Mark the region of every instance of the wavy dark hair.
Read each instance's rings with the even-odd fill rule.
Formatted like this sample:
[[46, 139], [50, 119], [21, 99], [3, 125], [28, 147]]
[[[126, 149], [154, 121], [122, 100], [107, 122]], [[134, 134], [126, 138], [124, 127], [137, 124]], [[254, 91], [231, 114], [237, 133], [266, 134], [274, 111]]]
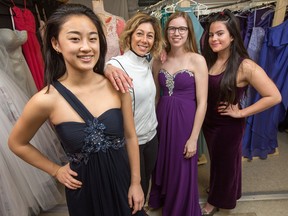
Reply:
[[191, 19], [187, 13], [185, 12], [180, 11], [176, 11], [176, 12], [170, 15], [165, 25], [164, 32], [165, 43], [166, 45], [165, 49], [167, 53], [171, 50], [171, 46], [168, 40], [168, 36], [167, 32], [169, 25], [170, 22], [175, 19], [179, 17], [183, 17], [186, 21], [188, 29], [188, 37], [185, 44], [185, 49], [187, 52], [191, 52], [198, 53], [196, 38], [193, 26]]
[[79, 4], [65, 4], [57, 8], [53, 14], [49, 18], [46, 25], [45, 29], [44, 40], [44, 55], [45, 65], [44, 78], [44, 82], [48, 87], [47, 93], [51, 84], [56, 80], [63, 76], [66, 70], [65, 62], [61, 54], [57, 54], [53, 47], [51, 42], [52, 38], [58, 39], [59, 33], [63, 24], [72, 16], [86, 16], [93, 22], [97, 29], [99, 37], [100, 51], [99, 59], [93, 69], [95, 73], [103, 74], [106, 54], [107, 50], [107, 44], [105, 35], [104, 31], [102, 27], [102, 22], [100, 18], [89, 8], [83, 5]]
[[243, 40], [241, 36], [240, 29], [237, 17], [230, 11], [230, 10], [226, 9], [222, 12], [214, 14], [210, 17], [208, 22], [207, 27], [205, 34], [205, 40], [202, 52], [206, 60], [208, 68], [209, 69], [214, 65], [217, 59], [218, 54], [212, 51], [209, 44], [209, 32], [211, 24], [215, 22], [219, 21], [223, 22], [233, 39], [230, 46], [230, 55], [226, 63], [226, 67], [224, 71], [223, 77], [220, 84], [220, 92], [218, 102], [223, 101], [228, 102], [228, 104], [233, 104], [237, 96], [237, 85], [236, 80], [237, 76], [237, 72], [241, 63], [243, 59], [250, 59], [246, 49], [244, 45]]

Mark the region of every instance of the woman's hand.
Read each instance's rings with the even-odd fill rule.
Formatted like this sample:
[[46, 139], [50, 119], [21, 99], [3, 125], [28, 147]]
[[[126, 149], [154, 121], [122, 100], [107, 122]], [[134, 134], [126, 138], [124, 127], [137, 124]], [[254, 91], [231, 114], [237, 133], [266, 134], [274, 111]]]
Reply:
[[188, 159], [194, 156], [197, 152], [197, 143], [195, 140], [194, 142], [190, 139], [188, 139], [185, 145], [183, 155], [184, 153], [184, 158]]
[[128, 201], [130, 208], [132, 208], [133, 209], [132, 214], [134, 214], [138, 211], [139, 211], [143, 208], [145, 200], [144, 198], [144, 194], [142, 188], [140, 184], [133, 184], [135, 185], [130, 185], [130, 187], [128, 193]]
[[69, 163], [59, 168], [58, 169], [55, 174], [54, 177], [58, 179], [57, 180], [68, 188], [71, 189], [75, 190], [76, 189], [81, 188], [82, 182], [79, 181], [73, 177], [78, 175], [77, 173], [70, 169]]
[[107, 77], [117, 91], [119, 91], [119, 89], [122, 93], [129, 92], [129, 88], [133, 88], [132, 78], [131, 78], [122, 70], [110, 64], [108, 64], [105, 68], [104, 73], [105, 77]]
[[167, 59], [167, 52], [163, 49], [161, 53], [160, 54], [160, 60], [163, 65], [166, 61]]
[[225, 102], [221, 103], [220, 104], [218, 108], [218, 111], [220, 115], [226, 116], [230, 116], [234, 118], [242, 118], [241, 110], [239, 109], [239, 105], [238, 103], [234, 105], [232, 104], [231, 104], [227, 106], [227, 103], [223, 103]]

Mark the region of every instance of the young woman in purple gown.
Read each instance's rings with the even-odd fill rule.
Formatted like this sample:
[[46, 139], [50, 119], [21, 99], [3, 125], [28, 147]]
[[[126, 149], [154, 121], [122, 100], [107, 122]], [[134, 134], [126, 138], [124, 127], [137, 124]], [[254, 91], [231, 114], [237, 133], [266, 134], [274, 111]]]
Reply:
[[[255, 114], [269, 108], [281, 101], [281, 96], [277, 88], [267, 75], [263, 69], [250, 59], [244, 46], [243, 43], [236, 17], [227, 9], [212, 16], [208, 24], [203, 50], [203, 54], [207, 62], [209, 73], [208, 104], [205, 118], [203, 126], [203, 131], [207, 144], [211, 163], [210, 174], [210, 186], [207, 203], [203, 206], [202, 213], [203, 216], [212, 216], [219, 208], [228, 209], [232, 209], [236, 207], [236, 202], [241, 196], [241, 162], [242, 155], [241, 148], [241, 144], [245, 123], [245, 117]], [[255, 103], [245, 108], [241, 107], [241, 100], [245, 94], [248, 84], [257, 90], [262, 97]]]
[[157, 108], [159, 146], [156, 166], [152, 176], [152, 184], [149, 202], [149, 206], [153, 208], [158, 208], [162, 207], [162, 216], [178, 215], [193, 216], [201, 216], [201, 211], [199, 203], [197, 171], [197, 142], [199, 134], [205, 115], [207, 103], [208, 79], [208, 71], [205, 60], [198, 52], [192, 23], [189, 15], [184, 12], [176, 12], [169, 17], [164, 30], [166, 45], [165, 49], [167, 54], [165, 63], [161, 63], [161, 60], [155, 60], [152, 68], [159, 98]]

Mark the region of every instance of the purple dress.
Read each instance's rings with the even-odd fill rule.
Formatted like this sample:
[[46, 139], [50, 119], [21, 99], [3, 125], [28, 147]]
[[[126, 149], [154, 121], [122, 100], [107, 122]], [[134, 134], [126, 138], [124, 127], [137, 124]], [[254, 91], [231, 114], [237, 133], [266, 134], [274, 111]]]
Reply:
[[[207, 144], [211, 163], [210, 168], [210, 191], [208, 197], [208, 203], [219, 208], [230, 209], [235, 208], [237, 199], [241, 198], [241, 171], [242, 151], [241, 153], [242, 145], [242, 139], [245, 123], [245, 118], [233, 118], [229, 116], [221, 116], [217, 111], [217, 103], [219, 92], [219, 85], [224, 73], [217, 75], [209, 75], [208, 96], [208, 105], [203, 127], [204, 134]], [[235, 103], [240, 103], [240, 99], [242, 98], [247, 87], [237, 88], [237, 93]]]
[[150, 194], [149, 205], [153, 208], [163, 207], [162, 212], [163, 216], [179, 215], [192, 216], [201, 216], [200, 209], [197, 181], [198, 174], [197, 173], [197, 154], [190, 159], [185, 159], [183, 153], [185, 144], [191, 134], [194, 122], [196, 107], [196, 95], [195, 80], [193, 72], [184, 69], [179, 71], [173, 75], [161, 68], [159, 75], [159, 82], [161, 90], [161, 96], [157, 108], [159, 146], [156, 166], [152, 178], [152, 186]]

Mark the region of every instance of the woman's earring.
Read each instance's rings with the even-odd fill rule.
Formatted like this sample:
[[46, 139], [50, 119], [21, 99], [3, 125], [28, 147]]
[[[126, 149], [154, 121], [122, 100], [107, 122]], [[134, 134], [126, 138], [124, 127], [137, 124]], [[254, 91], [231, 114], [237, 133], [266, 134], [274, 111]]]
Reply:
[[57, 49], [54, 50], [56, 51], [59, 56], [60, 52], [58, 49]]

